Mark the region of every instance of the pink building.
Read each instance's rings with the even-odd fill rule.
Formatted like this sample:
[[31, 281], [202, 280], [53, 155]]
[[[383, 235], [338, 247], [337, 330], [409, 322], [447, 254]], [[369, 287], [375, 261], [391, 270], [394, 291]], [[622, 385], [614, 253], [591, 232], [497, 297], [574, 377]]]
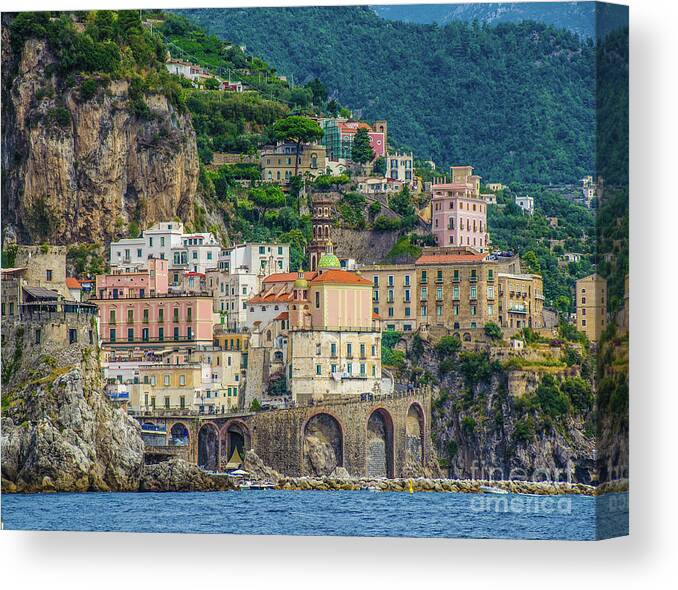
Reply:
[[136, 272], [116, 272], [104, 275], [97, 275], [96, 281], [95, 297], [99, 299], [116, 299], [134, 297], [141, 298], [168, 293], [168, 261], [156, 258], [148, 259], [148, 269]]
[[97, 276], [95, 296], [91, 301], [98, 306], [101, 339], [104, 349], [138, 348], [149, 349], [178, 345], [189, 346], [212, 343], [213, 334], [212, 297], [205, 292], [174, 294], [168, 293], [168, 261], [160, 259], [149, 259], [148, 270], [130, 273], [119, 273]]
[[452, 182], [443, 184], [436, 184], [432, 186], [432, 230], [437, 240], [437, 244], [442, 247], [455, 246], [468, 246], [480, 252], [484, 252], [488, 245], [487, 222], [487, 206], [484, 199], [480, 194], [480, 177], [473, 175], [471, 166], [451, 167]]

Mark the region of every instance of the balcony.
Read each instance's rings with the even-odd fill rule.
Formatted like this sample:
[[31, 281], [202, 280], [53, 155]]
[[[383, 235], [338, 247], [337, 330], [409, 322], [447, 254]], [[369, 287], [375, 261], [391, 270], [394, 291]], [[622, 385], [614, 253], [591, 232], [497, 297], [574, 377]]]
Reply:
[[469, 277], [469, 281], [472, 283], [476, 283], [478, 279], [478, 277], [474, 275], [472, 275]]
[[509, 313], [514, 313], [527, 314], [527, 307], [524, 305], [512, 305], [508, 308]]

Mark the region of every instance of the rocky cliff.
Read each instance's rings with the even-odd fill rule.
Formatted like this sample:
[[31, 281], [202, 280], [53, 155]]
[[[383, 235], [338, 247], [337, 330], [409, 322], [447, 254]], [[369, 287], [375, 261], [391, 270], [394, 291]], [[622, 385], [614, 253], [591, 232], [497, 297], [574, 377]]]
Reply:
[[143, 446], [139, 424], [120, 409], [115, 409], [104, 396], [101, 372], [95, 348], [81, 345], [63, 346], [60, 351], [50, 354], [42, 347], [33, 345], [32, 332], [22, 326], [11, 326], [4, 322], [3, 328], [2, 455], [2, 482], [4, 491], [77, 491], [100, 490], [126, 491], [138, 489], [144, 463]]
[[432, 436], [435, 449], [442, 464], [452, 478], [570, 481], [589, 484], [596, 480], [592, 407], [592, 396], [589, 384], [579, 377], [557, 378], [534, 372], [534, 387], [520, 396], [509, 394], [509, 371], [485, 352], [460, 352], [446, 353], [415, 337], [407, 345], [413, 369], [410, 375], [417, 379], [432, 379], [437, 382], [440, 391], [432, 406]]
[[60, 244], [78, 242], [107, 241], [113, 237], [126, 235], [130, 222], [149, 225], [161, 219], [180, 218], [187, 222], [193, 217], [199, 168], [195, 136], [189, 115], [181, 113], [163, 95], [149, 94], [136, 96], [128, 81], [98, 79], [95, 85], [84, 86], [60, 75], [53, 55], [45, 41], [30, 38], [18, 49], [8, 39], [7, 26], [3, 26], [2, 81], [2, 188], [3, 230], [20, 242], [31, 243], [47, 242]]

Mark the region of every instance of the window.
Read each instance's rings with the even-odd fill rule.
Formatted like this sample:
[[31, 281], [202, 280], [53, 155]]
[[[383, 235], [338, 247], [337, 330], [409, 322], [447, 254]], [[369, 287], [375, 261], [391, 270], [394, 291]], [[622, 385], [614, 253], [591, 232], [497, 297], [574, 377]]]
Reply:
[[332, 357], [336, 357], [337, 355], [337, 344], [333, 342], [332, 344], [331, 342], [331, 355]]
[[377, 348], [375, 344], [374, 344], [372, 345], [371, 346], [371, 356], [376, 357], [377, 353]]
[[437, 304], [436, 307], [436, 316], [438, 317], [442, 317], [443, 313], [443, 308], [442, 304]]
[[388, 317], [394, 317], [394, 309], [393, 307], [389, 307], [388, 310]]
[[163, 327], [159, 327], [158, 330], [158, 340], [160, 341], [164, 341], [164, 329]]
[[189, 307], [187, 309], [187, 321], [190, 322], [192, 321], [192, 309], [193, 308]]
[[390, 288], [389, 290], [388, 288], [387, 302], [389, 303], [393, 303], [394, 301], [394, 289]]
[[425, 304], [420, 306], [420, 314], [422, 317], [426, 317], [427, 315], [427, 307]]
[[360, 363], [360, 374], [361, 376], [365, 376], [366, 374], [366, 364], [364, 363]]
[[316, 345], [316, 356], [320, 356], [321, 354], [321, 345], [322, 344], [318, 343]]
[[442, 287], [437, 287], [436, 290], [436, 299], [437, 301], [441, 301], [443, 298], [443, 291]]
[[404, 278], [404, 285], [408, 287], [410, 286], [410, 275], [405, 275]]
[[132, 328], [128, 328], [127, 333], [127, 341], [129, 342], [133, 342], [134, 340], [134, 329]]
[[144, 342], [148, 342], [149, 340], [149, 329], [147, 328], [143, 328], [142, 331], [142, 339]]
[[41, 342], [41, 330], [40, 328], [36, 328], [35, 333], [35, 344], [40, 344]]
[[365, 358], [366, 350], [365, 344], [361, 342], [360, 347], [360, 356], [361, 358]]
[[380, 286], [379, 285], [379, 277], [380, 276], [377, 275], [373, 276], [373, 285], [376, 287]]
[[352, 343], [347, 343], [346, 349], [347, 351], [347, 357], [350, 358], [352, 357]]
[[335, 364], [331, 364], [331, 373], [336, 373], [337, 371], [337, 365]]
[[352, 363], [348, 362], [350, 363], [347, 363], [347, 371], [349, 375], [352, 375]]
[[133, 323], [134, 321], [134, 310], [132, 309], [128, 309], [127, 312], [127, 323]]
[[115, 309], [111, 309], [109, 312], [109, 323], [111, 324], [115, 324], [116, 322], [116, 311]]
[[394, 276], [392, 275], [388, 275], [388, 286], [390, 287], [394, 286]]
[[50, 269], [47, 269], [46, 272], [46, 280], [48, 281], [52, 281], [53, 273], [54, 272]]
[[149, 310], [150, 309], [146, 308], [144, 309], [143, 310], [143, 323], [148, 323], [149, 321]]
[[164, 399], [164, 405], [165, 409], [169, 409], [170, 407], [170, 398], [169, 396], [165, 396]]
[[174, 307], [173, 310], [173, 322], [178, 323], [179, 321], [179, 309], [178, 307]]
[[322, 368], [320, 364], [316, 364], [316, 375], [320, 376], [322, 372]]
[[404, 290], [404, 301], [407, 303], [409, 303], [411, 299], [411, 292], [409, 288]]
[[493, 274], [493, 270], [491, 269], [489, 269], [488, 272], [488, 280], [493, 280], [494, 278]]
[[453, 299], [458, 300], [460, 297], [460, 290], [458, 285], [454, 285], [456, 286], [453, 286]]
[[427, 287], [422, 287], [421, 289], [421, 293], [420, 297], [421, 301], [426, 301], [427, 299]]
[[493, 316], [494, 306], [493, 304], [488, 304], [487, 309], [488, 316]]
[[188, 340], [192, 340], [193, 338], [192, 328], [193, 327], [189, 326], [187, 328], [187, 338]]
[[179, 377], [179, 385], [181, 386], [185, 386], [186, 384], [186, 376], [183, 374], [182, 373]]
[[437, 283], [441, 283], [443, 280], [443, 271], [438, 269], [436, 277], [436, 281]]
[[411, 313], [411, 308], [409, 307], [405, 307], [404, 312], [405, 317], [410, 317]]
[[165, 374], [163, 378], [163, 382], [165, 386], [169, 386], [170, 384], [170, 376], [169, 374]]
[[422, 271], [421, 276], [421, 282], [422, 284], [426, 284], [427, 282], [427, 271]]
[[494, 299], [494, 287], [492, 286], [488, 286], [487, 289], [487, 298], [490, 299]]
[[115, 342], [116, 340], [116, 330], [114, 329], [110, 329], [109, 332], [109, 338], [110, 342]]
[[318, 308], [320, 307], [320, 292], [318, 291], [316, 291], [315, 296], [315, 307]]
[[475, 286], [471, 286], [470, 291], [470, 298], [473, 299], [477, 299], [477, 287]]
[[179, 327], [174, 327], [173, 330], [173, 339], [176, 341], [178, 341], [180, 336], [179, 335]]
[[470, 307], [472, 317], [477, 315], [477, 307], [476, 305], [472, 305]]

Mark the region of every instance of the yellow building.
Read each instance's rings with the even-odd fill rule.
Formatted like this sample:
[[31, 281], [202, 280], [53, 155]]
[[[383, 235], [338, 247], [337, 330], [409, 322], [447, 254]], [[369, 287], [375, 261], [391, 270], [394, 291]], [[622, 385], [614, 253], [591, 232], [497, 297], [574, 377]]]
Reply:
[[534, 329], [544, 328], [543, 309], [544, 305], [543, 284], [541, 276], [534, 274], [520, 274], [498, 273], [499, 294], [498, 303], [498, 322], [501, 327], [510, 333], [528, 327]]
[[[296, 168], [296, 144], [290, 143], [284, 143], [277, 146], [263, 149], [260, 156], [260, 165], [262, 172], [262, 179], [266, 182], [274, 182], [286, 185], [295, 174]], [[314, 144], [302, 144], [298, 164], [298, 174], [302, 176], [308, 173], [314, 177], [324, 173], [327, 167], [326, 146]]]
[[381, 317], [383, 330], [409, 332], [417, 330], [417, 304], [416, 300], [417, 286], [417, 276], [415, 264], [395, 264], [393, 265], [371, 265], [362, 267], [358, 270], [362, 276], [371, 281], [373, 285], [372, 302], [373, 312]]
[[606, 279], [595, 273], [576, 281], [576, 321], [577, 329], [585, 334], [592, 343], [598, 341], [607, 323], [607, 283]]
[[294, 294], [289, 306], [289, 324], [287, 377], [292, 399], [300, 403], [322, 398], [381, 392], [381, 328], [379, 318], [372, 311], [372, 282], [356, 273], [341, 270], [338, 258], [334, 255], [330, 244], [327, 252], [319, 259], [317, 276], [308, 281], [301, 272], [294, 284]]
[[130, 407], [135, 410], [147, 411], [164, 410], [193, 410], [196, 400], [196, 393], [202, 388], [203, 375], [206, 371], [200, 363], [183, 362], [175, 364], [165, 364], [159, 363], [148, 366], [140, 366], [138, 387], [133, 387], [130, 403]]

